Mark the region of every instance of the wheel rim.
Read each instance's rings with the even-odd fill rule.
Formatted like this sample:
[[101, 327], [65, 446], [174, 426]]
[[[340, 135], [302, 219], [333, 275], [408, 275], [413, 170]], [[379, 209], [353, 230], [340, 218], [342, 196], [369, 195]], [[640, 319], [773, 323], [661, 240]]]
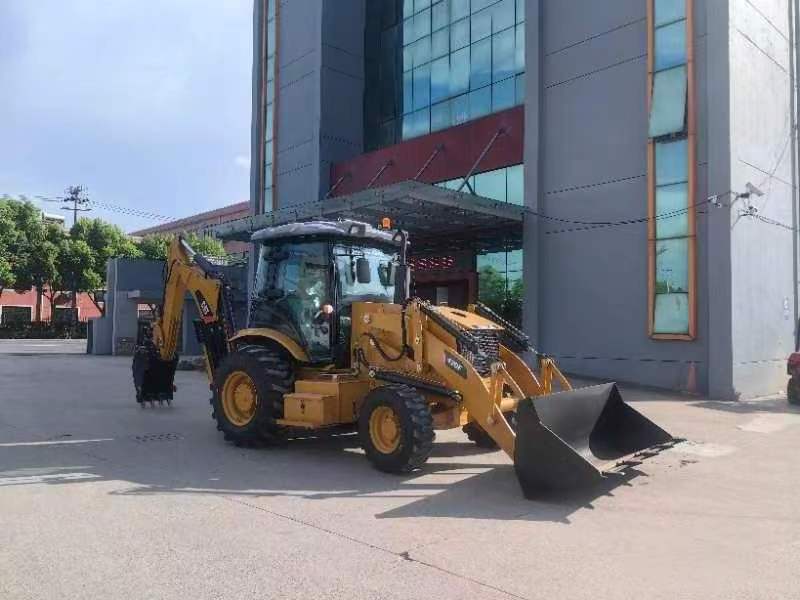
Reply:
[[380, 406], [374, 410], [370, 416], [369, 425], [371, 441], [376, 449], [384, 454], [391, 454], [399, 447], [401, 429], [399, 420], [396, 414], [392, 408], [385, 406]]
[[258, 401], [255, 385], [249, 375], [242, 371], [237, 371], [230, 374], [224, 384], [222, 392], [222, 405], [225, 415], [229, 422], [241, 428], [251, 422], [255, 415]]

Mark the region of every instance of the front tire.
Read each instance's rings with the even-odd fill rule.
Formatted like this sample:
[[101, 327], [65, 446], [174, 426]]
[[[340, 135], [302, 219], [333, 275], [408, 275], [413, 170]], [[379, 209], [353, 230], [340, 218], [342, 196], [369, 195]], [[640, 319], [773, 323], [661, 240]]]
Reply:
[[412, 387], [404, 385], [387, 385], [373, 390], [367, 395], [361, 408], [358, 421], [360, 438], [367, 457], [377, 469], [390, 473], [408, 473], [422, 466], [427, 460], [432, 450], [435, 437], [432, 415], [424, 396]]
[[275, 422], [283, 417], [283, 395], [293, 390], [294, 382], [294, 369], [290, 358], [282, 351], [264, 346], [248, 345], [239, 348], [223, 358], [215, 374], [212, 400], [212, 417], [217, 421], [217, 429], [223, 432], [225, 439], [238, 445], [254, 445], [279, 442], [283, 440], [285, 429]]

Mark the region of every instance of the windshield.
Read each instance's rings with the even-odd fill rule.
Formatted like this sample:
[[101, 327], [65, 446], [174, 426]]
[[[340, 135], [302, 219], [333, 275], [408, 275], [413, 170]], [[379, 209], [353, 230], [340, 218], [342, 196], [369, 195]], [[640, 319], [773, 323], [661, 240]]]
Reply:
[[307, 350], [312, 360], [324, 360], [330, 356], [331, 346], [329, 325], [318, 320], [323, 306], [334, 301], [328, 285], [330, 272], [329, 245], [324, 242], [310, 243], [290, 243], [263, 246], [255, 284], [254, 320], [261, 326], [271, 327], [286, 333], [301, 343]]
[[[333, 247], [340, 293], [339, 297], [342, 304], [346, 305], [355, 302], [376, 302], [389, 303], [394, 302], [395, 294], [395, 277], [398, 260], [398, 256], [396, 252], [375, 248], [342, 244], [337, 244]], [[359, 260], [368, 262], [368, 269], [369, 277], [364, 277], [368, 270], [362, 265], [362, 276], [359, 277]]]

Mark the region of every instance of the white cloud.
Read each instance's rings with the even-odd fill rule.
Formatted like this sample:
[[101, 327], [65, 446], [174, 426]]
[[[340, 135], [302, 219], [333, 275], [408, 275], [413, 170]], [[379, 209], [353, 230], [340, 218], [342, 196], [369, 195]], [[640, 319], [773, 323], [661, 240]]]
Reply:
[[251, 157], [243, 155], [235, 156], [235, 161], [236, 165], [244, 169], [249, 170], [251, 165]]

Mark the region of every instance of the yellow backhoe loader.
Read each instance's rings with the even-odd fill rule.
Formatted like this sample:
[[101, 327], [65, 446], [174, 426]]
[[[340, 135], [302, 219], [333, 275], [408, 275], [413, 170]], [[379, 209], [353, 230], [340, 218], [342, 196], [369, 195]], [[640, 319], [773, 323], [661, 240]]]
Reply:
[[529, 498], [543, 491], [592, 485], [675, 442], [671, 436], [621, 400], [615, 384], [573, 390], [552, 359], [533, 351], [525, 334], [479, 303], [465, 310], [432, 305], [409, 296], [410, 271], [406, 259], [408, 240], [404, 231], [386, 231], [355, 221], [311, 221], [268, 228], [252, 235], [259, 251], [246, 328], [238, 329], [234, 323], [228, 283], [216, 266], [195, 253], [181, 237], [172, 244], [166, 270], [164, 300], [152, 329], [141, 336], [132, 367], [138, 402], [172, 401], [178, 332], [187, 291], [195, 298], [201, 319], [195, 325], [204, 350], [212, 396], [212, 415], [226, 440], [243, 445], [268, 443], [327, 428], [356, 429], [367, 458], [381, 471], [404, 474], [423, 465], [432, 451], [436, 429], [462, 428], [471, 440], [483, 446], [499, 447], [512, 458], [523, 492]]

